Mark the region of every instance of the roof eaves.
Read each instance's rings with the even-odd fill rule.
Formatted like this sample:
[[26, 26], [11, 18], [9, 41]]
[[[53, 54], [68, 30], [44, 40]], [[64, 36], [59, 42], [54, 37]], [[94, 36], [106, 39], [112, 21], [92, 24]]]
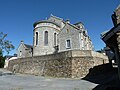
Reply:
[[[120, 23], [118, 24], [115, 26], [110, 30], [104, 34], [101, 38], [104, 40], [110, 33], [114, 34], [119, 30], [115, 28], [120, 27]], [[116, 30], [115, 31], [115, 29], [116, 29]]]
[[33, 24], [33, 26], [34, 28], [37, 24], [42, 23], [52, 23], [58, 26], [59, 27], [60, 27], [57, 23], [47, 20], [40, 20], [42, 21], [38, 21]]

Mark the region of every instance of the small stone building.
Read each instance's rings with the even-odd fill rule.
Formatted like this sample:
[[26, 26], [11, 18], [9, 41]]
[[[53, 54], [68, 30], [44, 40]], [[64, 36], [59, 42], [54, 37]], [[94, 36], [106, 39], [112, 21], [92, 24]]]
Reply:
[[17, 57], [20, 58], [28, 57], [32, 57], [33, 53], [33, 46], [26, 44], [25, 45], [23, 41], [22, 40], [17, 50]]
[[91, 40], [87, 33], [87, 31], [84, 26], [83, 23], [79, 22], [75, 24], [71, 24], [69, 20], [64, 21], [63, 19], [55, 16], [51, 15], [48, 19], [35, 22], [34, 25], [34, 37], [33, 52], [33, 56], [45, 55], [50, 54], [54, 54], [54, 53], [66, 51], [71, 50], [93, 50], [93, 45]]

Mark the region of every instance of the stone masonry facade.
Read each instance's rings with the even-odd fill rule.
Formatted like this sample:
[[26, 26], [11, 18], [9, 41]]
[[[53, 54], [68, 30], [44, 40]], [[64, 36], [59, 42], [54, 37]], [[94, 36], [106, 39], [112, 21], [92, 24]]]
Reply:
[[64, 78], [78, 78], [85, 77], [89, 72], [89, 70], [95, 66], [97, 66], [103, 64], [108, 63], [108, 58], [102, 54], [92, 51], [88, 50], [82, 51], [84, 50], [71, 50], [73, 51], [68, 51], [55, 54], [52, 54], [40, 56], [29, 57], [23, 58], [17, 58], [19, 59], [9, 61], [8, 70], [18, 73], [31, 74], [41, 76], [51, 77]]
[[85, 28], [83, 23], [82, 22], [74, 23], [76, 24], [71, 24], [69, 20], [64, 20], [61, 18], [51, 15], [48, 19], [44, 20], [42, 20], [35, 22], [33, 26], [34, 26], [34, 36], [33, 43], [34, 41], [33, 46], [33, 56], [37, 56], [44, 55], [52, 54], [65, 51], [74, 50], [94, 50], [94, 48], [91, 40], [89, 36], [88, 35], [87, 30]]
[[95, 52], [94, 49], [92, 42], [89, 36], [88, 35], [87, 31], [84, 26], [83, 23], [79, 22], [74, 24], [71, 24], [69, 20], [64, 21], [63, 19], [52, 15], [47, 19], [45, 20], [41, 20], [34, 23], [33, 46], [22, 43], [20, 45], [17, 51], [18, 57], [18, 59], [10, 60], [8, 66], [8, 70], [10, 70], [16, 73], [21, 73], [37, 75], [42, 76], [53, 77], [74, 78], [78, 78], [85, 77], [89, 72], [89, 70], [95, 66], [101, 65], [105, 63], [108, 63], [108, 59], [105, 55]]

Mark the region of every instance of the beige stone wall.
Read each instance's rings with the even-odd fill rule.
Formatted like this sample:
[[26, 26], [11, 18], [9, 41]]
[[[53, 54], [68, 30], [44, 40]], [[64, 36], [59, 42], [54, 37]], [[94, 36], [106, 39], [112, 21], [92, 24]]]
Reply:
[[[39, 56], [24, 58], [20, 58], [15, 60], [11, 60], [9, 63], [8, 69], [15, 72], [19, 73], [23, 73], [37, 75], [41, 76], [54, 77], [72, 78], [80, 78], [85, 76], [89, 73], [89, 69], [94, 67], [94, 66], [103, 64], [103, 62], [106, 63], [107, 59], [103, 57], [103, 58], [96, 57], [89, 54], [88, 56], [86, 55], [82, 55], [80, 56], [79, 54], [82, 53], [91, 53], [91, 51], [65, 51], [67, 52], [63, 52], [56, 54], [47, 55], [43, 56]], [[77, 55], [78, 53], [78, 56]]]
[[72, 78], [77, 78], [84, 77], [89, 73], [89, 69], [92, 68], [93, 68], [94, 61], [92, 61], [93, 59], [93, 57], [76, 57], [78, 58], [73, 58], [72, 63]]

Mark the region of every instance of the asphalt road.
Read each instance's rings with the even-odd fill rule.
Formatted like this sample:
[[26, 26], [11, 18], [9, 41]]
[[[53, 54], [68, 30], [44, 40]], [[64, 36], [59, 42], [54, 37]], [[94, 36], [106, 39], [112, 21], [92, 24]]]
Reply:
[[43, 77], [30, 75], [17, 74], [13, 75], [12, 74], [11, 72], [1, 69], [0, 70], [0, 90], [91, 90], [98, 85], [84, 80], [78, 79], [63, 79]]

